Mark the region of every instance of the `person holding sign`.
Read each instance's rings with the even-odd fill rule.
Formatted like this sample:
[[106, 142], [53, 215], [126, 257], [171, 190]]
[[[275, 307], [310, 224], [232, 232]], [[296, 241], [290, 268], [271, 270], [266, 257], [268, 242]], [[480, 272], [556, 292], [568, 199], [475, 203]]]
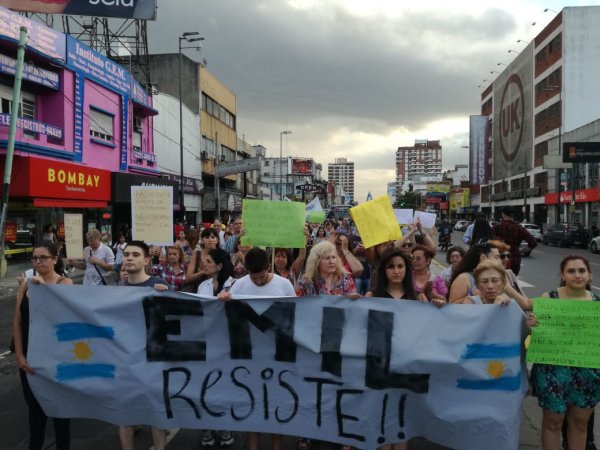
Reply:
[[[249, 250], [245, 258], [245, 262], [248, 275], [236, 281], [230, 289], [221, 291], [216, 297], [222, 301], [229, 301], [237, 295], [250, 295], [258, 297], [295, 297], [294, 288], [289, 280], [270, 272], [269, 256], [265, 250], [256, 247]], [[256, 432], [247, 432], [247, 445], [249, 450], [259, 450], [260, 446], [260, 433]], [[272, 434], [272, 446], [273, 450], [283, 450], [283, 436], [278, 434]]]
[[109, 276], [114, 267], [114, 255], [111, 249], [101, 242], [101, 235], [100, 231], [96, 229], [92, 229], [86, 233], [86, 238], [88, 245], [83, 251], [84, 259], [82, 260], [69, 259], [69, 264], [81, 270], [85, 270], [83, 285], [107, 285], [105, 278]]
[[[538, 404], [543, 408], [542, 429], [542, 445], [544, 450], [556, 449], [560, 448], [561, 428], [566, 421], [567, 427], [566, 437], [569, 450], [581, 450], [595, 448], [593, 433], [593, 420], [590, 420], [595, 407], [600, 401], [600, 369], [542, 364], [537, 363], [533, 365], [530, 379], [533, 395], [538, 398]], [[590, 291], [591, 276], [590, 265], [587, 259], [578, 255], [571, 255], [563, 259], [560, 266], [561, 287], [545, 293], [541, 297], [557, 299], [567, 299], [571, 301], [600, 301], [600, 296]], [[530, 327], [536, 327], [538, 323], [534, 313], [530, 313], [527, 322]]]
[[[19, 288], [13, 321], [13, 330], [14, 350], [18, 366], [24, 397], [29, 409], [29, 449], [42, 449], [44, 445], [47, 417], [31, 390], [28, 380], [27, 375], [35, 375], [34, 371], [27, 360], [27, 355], [29, 336], [29, 306], [28, 283], [24, 282]], [[34, 249], [32, 259], [33, 265], [37, 274], [30, 279], [33, 283], [53, 285], [58, 284], [67, 285], [72, 284], [72, 280], [62, 276], [62, 261], [59, 257], [57, 247], [50, 243], [44, 243]], [[53, 418], [57, 450], [68, 450], [70, 446], [70, 419]]]

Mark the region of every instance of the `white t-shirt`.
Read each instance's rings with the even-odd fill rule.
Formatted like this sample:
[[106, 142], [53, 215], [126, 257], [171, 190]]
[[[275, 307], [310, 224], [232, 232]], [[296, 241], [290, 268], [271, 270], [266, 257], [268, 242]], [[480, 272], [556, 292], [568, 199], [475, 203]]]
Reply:
[[233, 299], [236, 295], [245, 295], [261, 297], [295, 297], [296, 295], [294, 288], [290, 281], [274, 273], [271, 281], [265, 285], [261, 286], [254, 284], [250, 278], [249, 274], [237, 280], [230, 289]]
[[[211, 277], [200, 284], [198, 288], [197, 295], [204, 297], [214, 297], [213, 280]], [[230, 287], [236, 280], [231, 277], [227, 280], [226, 280], [223, 286], [223, 289]]]

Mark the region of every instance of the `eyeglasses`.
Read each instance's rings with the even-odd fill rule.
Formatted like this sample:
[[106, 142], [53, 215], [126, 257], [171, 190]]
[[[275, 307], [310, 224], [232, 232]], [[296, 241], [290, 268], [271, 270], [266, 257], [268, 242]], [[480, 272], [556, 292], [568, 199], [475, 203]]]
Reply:
[[511, 255], [509, 254], [511, 253], [503, 253], [500, 255], [502, 259], [509, 259]]
[[33, 256], [31, 257], [31, 261], [34, 262], [40, 261], [41, 262], [45, 262], [49, 259], [54, 258], [51, 256], [46, 255], [43, 255], [39, 256]]

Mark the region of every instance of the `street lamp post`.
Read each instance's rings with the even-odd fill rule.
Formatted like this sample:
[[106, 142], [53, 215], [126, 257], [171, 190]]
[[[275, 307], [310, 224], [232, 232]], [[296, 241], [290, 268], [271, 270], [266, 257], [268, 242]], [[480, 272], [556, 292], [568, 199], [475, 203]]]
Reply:
[[192, 43], [204, 40], [204, 37], [193, 37], [201, 34], [198, 32], [184, 32], [178, 39], [178, 70], [179, 92], [179, 118], [180, 122], [179, 126], [180, 142], [180, 183], [179, 187], [180, 201], [180, 217], [181, 221], [185, 221], [184, 189], [184, 167], [183, 124], [183, 112], [182, 89], [182, 49], [191, 48], [201, 49], [201, 44], [196, 44], [188, 46], [182, 46], [182, 42]]
[[280, 156], [279, 160], [280, 170], [280, 200], [283, 200], [283, 168], [282, 149], [282, 139], [284, 134], [289, 135], [287, 134], [292, 134], [292, 131], [286, 130], [280, 132]]

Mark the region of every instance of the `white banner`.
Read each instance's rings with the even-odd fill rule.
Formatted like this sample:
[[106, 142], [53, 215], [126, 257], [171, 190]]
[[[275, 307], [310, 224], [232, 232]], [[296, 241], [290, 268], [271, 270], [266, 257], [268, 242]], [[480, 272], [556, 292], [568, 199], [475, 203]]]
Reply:
[[121, 425], [148, 424], [163, 428], [192, 428], [274, 432], [338, 442], [369, 449], [417, 436], [461, 450], [516, 450], [518, 446], [521, 406], [527, 387], [526, 370], [521, 357], [524, 315], [517, 305], [449, 305], [441, 309], [414, 301], [362, 299], [353, 302], [343, 297], [321, 297], [239, 300], [226, 303], [178, 293], [159, 293], [148, 288], [30, 285], [31, 320], [28, 359], [36, 374], [28, 377], [37, 399], [50, 417], [92, 418]]

